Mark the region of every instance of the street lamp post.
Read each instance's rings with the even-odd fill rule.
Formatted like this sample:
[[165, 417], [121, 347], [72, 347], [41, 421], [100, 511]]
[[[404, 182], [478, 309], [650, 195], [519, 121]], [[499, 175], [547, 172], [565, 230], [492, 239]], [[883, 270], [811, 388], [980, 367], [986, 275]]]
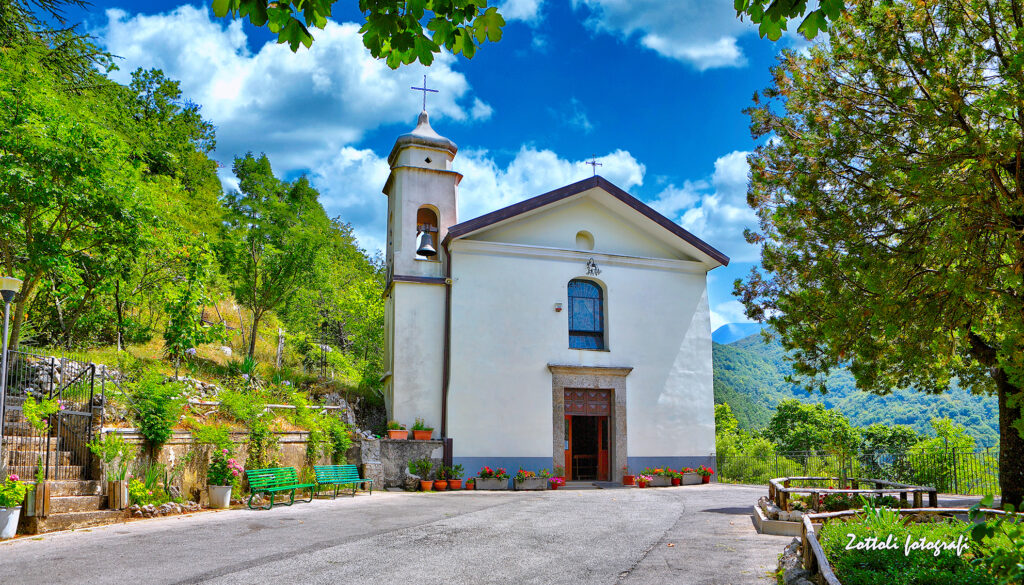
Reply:
[[0, 357], [0, 470], [6, 469], [6, 456], [3, 448], [4, 430], [6, 419], [7, 369], [8, 361], [8, 335], [10, 306], [16, 295], [21, 289], [22, 281], [12, 277], [0, 277], [0, 291], [4, 304], [4, 315], [2, 345], [2, 357]]

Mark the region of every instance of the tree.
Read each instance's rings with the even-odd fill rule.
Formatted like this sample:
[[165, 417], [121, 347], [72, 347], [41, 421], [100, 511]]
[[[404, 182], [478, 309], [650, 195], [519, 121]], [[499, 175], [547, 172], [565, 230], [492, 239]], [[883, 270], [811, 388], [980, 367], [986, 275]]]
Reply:
[[[360, 30], [365, 45], [375, 58], [384, 58], [390, 68], [417, 61], [429, 66], [442, 47], [453, 53], [472, 59], [480, 43], [500, 41], [505, 21], [495, 7], [488, 7], [488, 0], [359, 0], [359, 8], [365, 15], [366, 21]], [[288, 43], [293, 53], [301, 46], [310, 47], [314, 40], [309, 27], [324, 29], [336, 0], [213, 0], [212, 5], [216, 16], [247, 17], [254, 26], [267, 28], [278, 36], [278, 43]]]
[[814, 38], [818, 32], [827, 30], [829, 21], [835, 21], [845, 9], [845, 0], [819, 0], [817, 9], [807, 12], [807, 0], [735, 0], [734, 4], [738, 18], [749, 17], [752, 22], [759, 25], [759, 34], [761, 38], [767, 37], [773, 41], [779, 40], [789, 20], [801, 16], [805, 16], [797, 30], [808, 39]]
[[826, 409], [822, 404], [807, 404], [795, 399], [789, 399], [779, 403], [775, 414], [764, 431], [764, 435], [778, 444], [781, 451], [789, 453], [798, 452], [809, 452], [826, 453], [845, 456], [851, 453], [856, 447], [859, 441], [859, 433], [839, 411], [832, 409]]
[[750, 318], [770, 322], [793, 359], [797, 379], [809, 389], [821, 389], [829, 370], [847, 362], [859, 388], [881, 394], [912, 387], [925, 392], [942, 393], [955, 379], [964, 389], [998, 394], [1000, 430], [1000, 481], [1004, 503], [1020, 504], [1024, 496], [1024, 422], [1021, 415], [1024, 381], [1024, 109], [1020, 104], [1024, 91], [1024, 28], [1021, 1], [991, 3], [983, 0], [879, 3], [857, 0], [835, 21], [829, 45], [812, 47], [807, 54], [785, 53], [773, 71], [774, 83], [750, 111], [753, 135], [772, 137], [752, 154], [748, 200], [760, 218], [760, 231], [748, 233], [748, 241], [762, 244], [762, 269], [735, 286]]
[[202, 321], [202, 310], [210, 302], [206, 292], [206, 283], [212, 256], [204, 246], [200, 245], [182, 252], [185, 259], [185, 273], [166, 306], [169, 322], [164, 333], [164, 352], [174, 359], [176, 366], [187, 353], [202, 344], [218, 341], [223, 338], [224, 329], [221, 324], [208, 325]]
[[[138, 235], [144, 213], [134, 195], [139, 179], [139, 169], [130, 162], [131, 148], [121, 135], [111, 129], [111, 120], [115, 115], [99, 91], [68, 92], [62, 80], [42, 63], [49, 51], [31, 43], [27, 47], [0, 50], [0, 142], [0, 191], [6, 195], [0, 200], [0, 260], [6, 273], [19, 276], [24, 282], [11, 323], [11, 347], [16, 349], [27, 306], [45, 276], [53, 271], [72, 270], [78, 262], [105, 258], [114, 248], [132, 246]], [[105, 80], [96, 74], [94, 82], [102, 89]]]
[[293, 183], [287, 183], [274, 176], [269, 160], [263, 154], [258, 159], [250, 153], [234, 160], [233, 170], [239, 181], [239, 191], [228, 193], [225, 198], [226, 216], [221, 236], [221, 265], [228, 279], [235, 298], [253, 313], [248, 355], [253, 356], [259, 322], [267, 312], [281, 306], [312, 277], [316, 265], [327, 243], [328, 219], [317, 199], [319, 195], [304, 176]]

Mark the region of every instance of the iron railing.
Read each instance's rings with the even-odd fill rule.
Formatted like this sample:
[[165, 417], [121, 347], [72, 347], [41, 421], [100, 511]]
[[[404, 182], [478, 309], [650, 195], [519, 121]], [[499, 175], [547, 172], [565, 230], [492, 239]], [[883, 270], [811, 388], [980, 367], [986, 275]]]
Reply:
[[968, 495], [999, 494], [999, 449], [966, 451], [949, 448], [935, 450], [895, 452], [861, 452], [846, 456], [819, 453], [811, 451], [769, 453], [754, 455], [717, 454], [718, 481], [725, 483], [766, 484], [773, 477], [796, 476], [869, 477], [889, 481], [934, 487], [941, 493]]
[[[88, 447], [93, 431], [93, 406], [102, 406], [103, 394], [96, 395], [97, 365], [88, 362], [61, 357], [42, 355], [23, 350], [9, 352], [7, 384], [6, 411], [1, 418], [5, 456], [9, 471], [25, 479], [33, 478], [40, 468], [45, 479], [66, 480], [90, 479], [92, 475], [91, 458]], [[24, 414], [24, 403], [29, 396], [39, 403], [43, 400], [56, 400], [58, 411], [44, 420], [43, 428], [35, 427]]]

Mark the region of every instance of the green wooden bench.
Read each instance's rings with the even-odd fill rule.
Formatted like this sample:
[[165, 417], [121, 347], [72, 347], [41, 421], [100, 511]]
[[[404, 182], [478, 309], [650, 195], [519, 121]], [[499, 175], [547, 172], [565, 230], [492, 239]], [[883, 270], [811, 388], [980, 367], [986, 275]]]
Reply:
[[339, 489], [343, 486], [351, 486], [353, 497], [357, 489], [361, 484], [364, 488], [368, 485], [370, 494], [372, 495], [372, 479], [361, 478], [356, 465], [324, 465], [322, 466], [314, 466], [318, 492], [321, 485], [334, 485], [335, 488], [334, 497], [337, 497]]
[[290, 492], [292, 498], [285, 504], [291, 506], [295, 501], [295, 491], [301, 489], [309, 489], [309, 497], [307, 502], [311, 502], [313, 498], [313, 491], [316, 486], [316, 483], [299, 484], [296, 469], [292, 467], [281, 467], [279, 468], [255, 469], [245, 471], [248, 480], [251, 493], [248, 503], [249, 509], [255, 509], [252, 503], [256, 495], [263, 493], [269, 497], [269, 503], [264, 509], [271, 509], [274, 504], [274, 495], [279, 492]]

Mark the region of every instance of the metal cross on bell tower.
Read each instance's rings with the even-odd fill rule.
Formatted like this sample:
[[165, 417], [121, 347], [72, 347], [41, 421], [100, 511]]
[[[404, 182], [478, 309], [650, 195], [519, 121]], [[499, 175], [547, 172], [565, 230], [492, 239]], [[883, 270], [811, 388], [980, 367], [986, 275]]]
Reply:
[[597, 162], [596, 158], [596, 154], [592, 155], [592, 159], [591, 161], [587, 161], [585, 164], [591, 165], [593, 169], [593, 175], [596, 176], [596, 167], [599, 166], [603, 166], [603, 164], [598, 162]]
[[423, 77], [423, 87], [411, 87], [412, 90], [421, 91], [423, 92], [423, 111], [426, 111], [426, 98], [428, 92], [437, 93], [439, 91], [435, 89], [431, 89], [427, 87], [427, 77], [425, 74]]

